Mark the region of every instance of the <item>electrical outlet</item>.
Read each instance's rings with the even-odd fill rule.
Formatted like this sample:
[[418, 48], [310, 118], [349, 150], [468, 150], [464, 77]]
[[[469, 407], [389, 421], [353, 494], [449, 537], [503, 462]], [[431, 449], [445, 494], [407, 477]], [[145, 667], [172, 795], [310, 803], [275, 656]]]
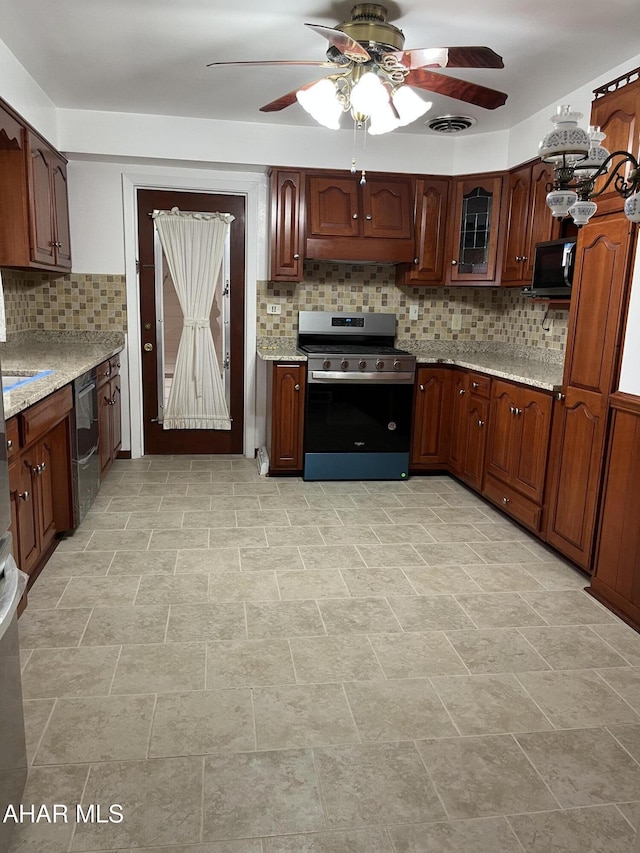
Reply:
[[461, 330], [462, 326], [462, 314], [453, 314], [451, 318], [451, 328], [453, 331], [457, 331]]
[[267, 314], [272, 315], [281, 315], [281, 304], [267, 304]]
[[417, 305], [411, 305], [409, 309], [409, 319], [411, 320], [415, 320], [419, 319], [419, 306]]

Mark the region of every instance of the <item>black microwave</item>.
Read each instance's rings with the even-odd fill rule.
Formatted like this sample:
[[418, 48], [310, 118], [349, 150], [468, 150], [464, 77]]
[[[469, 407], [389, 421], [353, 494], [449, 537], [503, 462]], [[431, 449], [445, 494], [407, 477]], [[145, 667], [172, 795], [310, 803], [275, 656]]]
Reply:
[[525, 296], [545, 298], [568, 298], [571, 294], [575, 257], [576, 237], [570, 237], [557, 240], [544, 242], [536, 244], [534, 251], [533, 275], [531, 285], [525, 287], [522, 292]]

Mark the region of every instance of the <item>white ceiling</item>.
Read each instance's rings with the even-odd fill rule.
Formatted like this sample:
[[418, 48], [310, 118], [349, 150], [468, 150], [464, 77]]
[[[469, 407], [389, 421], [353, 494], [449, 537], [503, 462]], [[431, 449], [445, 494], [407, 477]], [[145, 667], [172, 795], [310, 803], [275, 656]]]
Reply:
[[[279, 113], [261, 114], [258, 107], [326, 73], [324, 69], [293, 67], [226, 69], [205, 67], [208, 62], [261, 59], [323, 59], [327, 42], [302, 24], [308, 22], [331, 26], [349, 18], [353, 3], [325, 0], [57, 0], [0, 0], [0, 38], [58, 107], [299, 125], [315, 125], [297, 103]], [[478, 120], [473, 133], [508, 128], [571, 91], [638, 54], [640, 47], [637, 26], [638, 0], [481, 0], [404, 0], [386, 3], [389, 20], [405, 32], [405, 48], [477, 44], [491, 47], [504, 58], [505, 69], [460, 69], [449, 73], [508, 93], [507, 104], [493, 112], [439, 96], [427, 96], [435, 102], [427, 118], [446, 113], [470, 115]], [[432, 134], [420, 120], [403, 131]]]

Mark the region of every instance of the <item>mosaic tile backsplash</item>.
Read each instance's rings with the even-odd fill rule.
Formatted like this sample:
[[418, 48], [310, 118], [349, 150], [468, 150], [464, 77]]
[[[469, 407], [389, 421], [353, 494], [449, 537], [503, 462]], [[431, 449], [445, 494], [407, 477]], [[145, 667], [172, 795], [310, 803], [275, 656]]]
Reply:
[[[397, 314], [397, 338], [467, 341], [471, 340], [494, 341], [564, 351], [566, 342], [568, 309], [550, 311], [547, 316], [547, 306], [542, 303], [533, 303], [521, 296], [518, 288], [465, 287], [433, 288], [395, 285], [395, 267], [390, 265], [356, 265], [315, 261], [305, 263], [305, 278], [301, 283], [292, 285], [262, 281], [257, 282], [257, 337], [280, 336], [296, 337], [297, 333], [297, 315], [299, 310], [384, 311]], [[267, 303], [281, 304], [281, 315], [267, 315]], [[409, 312], [412, 305], [418, 306], [419, 320], [409, 320]], [[461, 327], [457, 332], [451, 328], [454, 315], [460, 315]]]
[[2, 277], [7, 325], [7, 332], [19, 332], [29, 330], [126, 331], [127, 325], [125, 276], [73, 274], [52, 278], [50, 274], [36, 271], [19, 271], [2, 268]]

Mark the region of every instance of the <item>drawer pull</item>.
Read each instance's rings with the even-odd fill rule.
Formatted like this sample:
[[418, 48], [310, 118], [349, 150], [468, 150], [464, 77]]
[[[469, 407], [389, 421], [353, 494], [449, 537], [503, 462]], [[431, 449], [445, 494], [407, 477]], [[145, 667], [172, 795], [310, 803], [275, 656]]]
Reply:
[[471, 383], [471, 388], [475, 390], [479, 388], [479, 383], [475, 381], [474, 381], [472, 382]]
[[300, 385], [299, 384], [295, 384], [294, 387], [294, 389], [297, 393], [300, 389]]
[[25, 501], [25, 502], [29, 500], [30, 495], [28, 491], [24, 491], [26, 492], [19, 493], [18, 496], [21, 500]]
[[482, 428], [485, 424], [485, 421], [480, 419], [479, 419], [477, 423], [478, 423], [478, 427]]
[[459, 395], [464, 395], [466, 393], [465, 389], [461, 389], [458, 391]]
[[505, 506], [506, 505], [509, 503], [510, 503], [510, 499], [508, 497], [504, 497], [502, 498], [502, 502]]
[[372, 215], [368, 214], [366, 216], [366, 220], [370, 221], [371, 219], [372, 221]]

